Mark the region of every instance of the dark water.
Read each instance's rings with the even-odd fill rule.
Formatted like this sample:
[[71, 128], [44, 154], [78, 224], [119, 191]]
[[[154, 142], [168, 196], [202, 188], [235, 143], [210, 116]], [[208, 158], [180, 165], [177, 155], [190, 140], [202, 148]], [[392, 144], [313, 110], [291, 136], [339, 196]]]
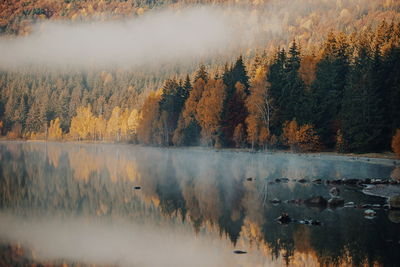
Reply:
[[[400, 262], [400, 232], [399, 213], [378, 209], [374, 219], [365, 219], [363, 209], [349, 208], [325, 209], [287, 203], [271, 204], [270, 200], [276, 198], [281, 200], [304, 199], [317, 195], [329, 198], [330, 185], [297, 182], [293, 179], [389, 178], [397, 175], [400, 171], [389, 164], [378, 164], [334, 158], [320, 159], [310, 156], [275, 154], [220, 152], [196, 150], [143, 148], [134, 146], [112, 145], [1, 142], [0, 150], [0, 265], [14, 264], [47, 263], [90, 264], [132, 266], [271, 266], [370, 265], [397, 266]], [[343, 199], [360, 204], [385, 204], [385, 199], [363, 195], [359, 186], [339, 186]], [[322, 226], [313, 226], [296, 223], [281, 225], [274, 220], [283, 212], [287, 212], [292, 218], [322, 221]], [[291, 179], [288, 183], [267, 183], [282, 176]], [[246, 250], [247, 254], [234, 254], [234, 250]]]

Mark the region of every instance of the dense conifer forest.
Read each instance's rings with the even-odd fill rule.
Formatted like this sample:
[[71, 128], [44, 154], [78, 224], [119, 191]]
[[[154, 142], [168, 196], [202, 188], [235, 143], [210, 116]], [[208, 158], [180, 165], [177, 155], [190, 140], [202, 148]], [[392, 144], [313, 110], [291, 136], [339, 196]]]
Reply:
[[275, 32], [268, 28], [255, 46], [218, 58], [200, 60], [189, 64], [160, 66], [150, 70], [145, 68], [125, 69], [79, 69], [61, 70], [28, 66], [20, 69], [0, 69], [0, 133], [9, 138], [122, 142], [162, 146], [191, 146], [230, 147], [260, 149], [289, 149], [302, 152], [323, 150], [360, 153], [390, 151], [400, 152], [400, 66], [400, 4], [396, 1], [348, 1], [292, 0], [288, 8], [278, 1], [248, 1], [241, 3], [230, 1], [149, 1], [72, 1], [21, 1], [0, 2], [0, 32], [3, 39], [29, 35], [35, 23], [48, 20], [89, 21], [140, 17], [154, 9], [167, 8], [178, 10], [187, 5], [210, 4], [228, 9], [239, 6], [260, 17], [277, 15], [284, 18], [280, 23], [281, 31]]

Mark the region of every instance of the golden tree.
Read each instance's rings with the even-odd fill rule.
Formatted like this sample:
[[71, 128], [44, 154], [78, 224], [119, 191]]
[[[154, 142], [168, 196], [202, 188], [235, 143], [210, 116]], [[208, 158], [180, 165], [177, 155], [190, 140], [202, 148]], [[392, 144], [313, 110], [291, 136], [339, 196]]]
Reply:
[[140, 118], [140, 114], [138, 110], [136, 109], [132, 109], [130, 113], [127, 121], [128, 133], [130, 140], [135, 140], [137, 135], [137, 131], [139, 124]]
[[297, 145], [297, 141], [296, 136], [297, 138], [298, 125], [295, 119], [289, 122], [289, 121], [284, 122], [283, 127], [283, 132], [281, 138], [283, 144], [288, 146], [292, 149], [291, 150], [295, 149], [296, 143]]
[[76, 140], [87, 140], [94, 137], [95, 127], [95, 117], [92, 113], [90, 104], [86, 107], [78, 107], [76, 112], [76, 116], [72, 117], [71, 124], [69, 132], [71, 137]]
[[322, 148], [321, 147], [319, 136], [318, 136], [310, 123], [305, 125], [301, 126], [299, 130], [296, 133], [296, 144], [299, 150], [303, 152], [313, 152], [318, 151]]
[[159, 120], [159, 103], [161, 95], [160, 91], [156, 92], [151, 92], [144, 102], [143, 106], [141, 110], [141, 114], [137, 130], [137, 133], [139, 141], [145, 144], [149, 144], [156, 143], [158, 139], [158, 135], [160, 135], [158, 122]]
[[268, 85], [266, 81], [266, 72], [264, 68], [260, 67], [256, 69], [256, 73], [254, 78], [251, 82], [250, 93], [245, 102], [246, 107], [248, 112], [248, 116], [245, 121], [247, 126], [247, 138], [249, 143], [250, 143], [253, 149], [255, 145], [257, 145], [264, 148], [269, 136], [270, 110], [270, 105], [268, 97]]
[[95, 125], [94, 136], [94, 140], [103, 140], [106, 134], [107, 122], [103, 117], [101, 114], [100, 116], [95, 118]]
[[111, 115], [107, 123], [106, 132], [107, 136], [110, 140], [119, 141], [121, 140], [121, 131], [122, 113], [120, 107], [117, 106], [113, 108]]
[[308, 124], [302, 125], [304, 126], [299, 127], [295, 119], [290, 122], [286, 121], [283, 126], [283, 132], [281, 137], [283, 144], [289, 146], [291, 150], [299, 151], [304, 152], [310, 152], [319, 151], [321, 148], [320, 138], [316, 133], [312, 125]]
[[51, 121], [50, 120], [50, 125], [48, 129], [48, 139], [51, 140], [61, 140], [62, 138], [62, 130], [60, 126], [60, 120], [57, 116], [57, 118]]
[[200, 100], [197, 106], [196, 113], [196, 117], [202, 129], [201, 132], [202, 137], [206, 144], [210, 145], [213, 144], [217, 144], [217, 139], [218, 131], [220, 126], [221, 114], [223, 106], [223, 102], [225, 98], [225, 86], [222, 80], [210, 79], [207, 83]]

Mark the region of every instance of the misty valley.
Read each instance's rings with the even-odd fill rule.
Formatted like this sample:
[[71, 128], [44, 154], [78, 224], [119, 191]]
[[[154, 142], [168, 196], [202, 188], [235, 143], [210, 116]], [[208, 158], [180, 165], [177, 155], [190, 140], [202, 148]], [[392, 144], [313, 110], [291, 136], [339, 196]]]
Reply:
[[[0, 264], [12, 266], [34, 264], [84, 266], [95, 264], [101, 266], [269, 266], [372, 265], [395, 266], [400, 260], [400, 242], [400, 211], [386, 209], [386, 198], [367, 195], [362, 192], [364, 186], [359, 183], [337, 182], [370, 179], [394, 180], [399, 177], [400, 169], [392, 161], [310, 154], [256, 153], [199, 149], [174, 149], [121, 145], [2, 141], [0, 147]], [[307, 199], [318, 196], [325, 199], [342, 198], [345, 203], [333, 204], [308, 203]], [[288, 222], [280, 220], [285, 213], [292, 219]], [[372, 210], [374, 214], [367, 214], [366, 210]]]
[[400, 267], [400, 0], [20, 0], [0, 0], [0, 267], [72, 267], [91, 266], [175, 267], [348, 266]]

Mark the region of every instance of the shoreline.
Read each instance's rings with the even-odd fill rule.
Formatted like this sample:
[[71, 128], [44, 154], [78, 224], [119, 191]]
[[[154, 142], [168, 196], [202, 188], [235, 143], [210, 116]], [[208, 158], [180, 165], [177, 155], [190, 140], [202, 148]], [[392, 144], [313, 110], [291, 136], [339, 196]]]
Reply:
[[36, 140], [12, 139], [0, 138], [0, 143], [10, 142], [31, 143], [50, 143], [82, 145], [111, 145], [127, 147], [153, 148], [192, 151], [204, 151], [220, 153], [230, 152], [231, 153], [245, 153], [260, 154], [286, 156], [294, 156], [306, 158], [333, 160], [341, 160], [356, 161], [375, 164], [382, 164], [395, 166], [400, 165], [400, 158], [396, 158], [394, 152], [372, 153], [359, 154], [353, 153], [340, 153], [332, 151], [310, 152], [294, 152], [287, 150], [263, 150], [253, 151], [248, 148], [222, 148], [218, 149], [210, 147], [196, 146], [172, 146], [168, 147], [154, 146], [147, 146], [142, 144], [122, 143], [116, 143], [104, 141], [70, 141], [66, 140], [56, 141]]

